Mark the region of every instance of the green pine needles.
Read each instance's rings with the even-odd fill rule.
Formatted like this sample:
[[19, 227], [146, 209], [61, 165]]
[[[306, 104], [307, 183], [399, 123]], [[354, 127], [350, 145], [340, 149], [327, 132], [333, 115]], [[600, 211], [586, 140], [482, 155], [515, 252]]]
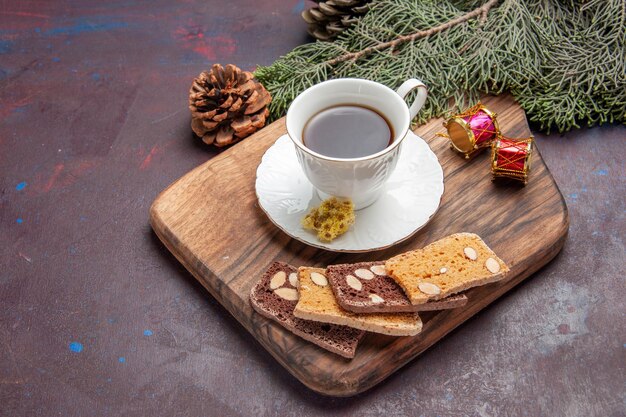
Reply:
[[495, 94], [510, 92], [525, 110], [530, 120], [537, 123], [542, 130], [565, 131], [577, 126], [626, 121], [626, 0], [374, 0], [373, 9], [333, 42], [317, 42], [299, 46], [267, 67], [260, 67], [254, 74], [272, 94], [271, 117], [275, 119], [284, 115], [291, 101], [301, 92], [314, 84], [331, 78], [348, 77], [368, 78], [396, 89], [407, 78], [421, 78], [429, 87], [429, 97], [419, 116], [421, 122], [473, 105], [484, 93]]

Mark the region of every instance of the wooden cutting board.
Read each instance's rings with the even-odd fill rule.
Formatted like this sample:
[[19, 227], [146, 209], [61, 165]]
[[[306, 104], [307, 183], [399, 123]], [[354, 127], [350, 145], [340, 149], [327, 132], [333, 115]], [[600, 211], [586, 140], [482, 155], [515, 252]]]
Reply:
[[[564, 199], [539, 152], [535, 149], [529, 183], [526, 187], [510, 182], [492, 182], [487, 151], [468, 162], [450, 150], [446, 139], [434, 135], [443, 131], [441, 119], [433, 120], [415, 131], [432, 147], [444, 169], [445, 190], [439, 211], [428, 225], [407, 241], [383, 251], [355, 254], [335, 253], [313, 248], [290, 238], [274, 226], [259, 207], [255, 195], [255, 174], [263, 153], [287, 130], [281, 119], [188, 173], [160, 194], [151, 207], [150, 220], [153, 228], [163, 243], [202, 284], [290, 373], [314, 391], [333, 396], [351, 396], [374, 386], [547, 263], [561, 250], [568, 230], [569, 220]], [[424, 322], [423, 331], [415, 337], [396, 337], [368, 334], [358, 347], [355, 358], [348, 360], [321, 349], [291, 334], [275, 323], [259, 315], [250, 307], [248, 296], [251, 288], [271, 261], [284, 261], [295, 266], [306, 265], [322, 267], [331, 264], [386, 259], [399, 253], [421, 247], [435, 240], [456, 232], [473, 232], [479, 234], [512, 269], [505, 281], [469, 290], [469, 302], [465, 307], [421, 315]], [[486, 98], [484, 104], [498, 115], [501, 131], [509, 137], [528, 137], [530, 133], [523, 110], [508, 96]]]

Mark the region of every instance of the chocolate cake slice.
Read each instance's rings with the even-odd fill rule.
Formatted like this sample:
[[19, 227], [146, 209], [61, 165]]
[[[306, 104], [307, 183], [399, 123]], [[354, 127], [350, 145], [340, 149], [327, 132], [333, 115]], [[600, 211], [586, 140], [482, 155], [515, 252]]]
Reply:
[[457, 294], [438, 301], [430, 301], [423, 304], [415, 305], [411, 303], [398, 283], [385, 273], [385, 262], [361, 262], [363, 263], [333, 265], [328, 267], [326, 273], [332, 290], [339, 305], [345, 310], [356, 313], [392, 313], [430, 311], [456, 308], [465, 305], [469, 299], [463, 294]]
[[299, 297], [298, 290], [298, 280], [297, 269], [290, 265], [280, 262], [274, 262], [263, 275], [259, 282], [252, 288], [250, 296], [251, 306], [260, 314], [277, 322], [290, 331], [302, 338], [313, 343], [322, 348], [347, 358], [353, 358], [358, 343], [365, 333], [364, 331], [344, 326], [323, 323], [296, 318], [293, 313]]

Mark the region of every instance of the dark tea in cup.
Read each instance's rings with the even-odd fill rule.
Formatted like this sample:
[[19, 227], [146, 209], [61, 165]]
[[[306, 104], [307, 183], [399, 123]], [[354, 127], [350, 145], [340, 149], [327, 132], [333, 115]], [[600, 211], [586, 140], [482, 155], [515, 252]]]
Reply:
[[378, 112], [370, 108], [354, 104], [336, 105], [322, 110], [309, 119], [304, 127], [302, 135], [303, 144], [312, 151], [328, 157], [345, 159], [358, 158], [378, 153], [388, 147], [393, 142], [394, 136], [393, 128], [388, 120]]

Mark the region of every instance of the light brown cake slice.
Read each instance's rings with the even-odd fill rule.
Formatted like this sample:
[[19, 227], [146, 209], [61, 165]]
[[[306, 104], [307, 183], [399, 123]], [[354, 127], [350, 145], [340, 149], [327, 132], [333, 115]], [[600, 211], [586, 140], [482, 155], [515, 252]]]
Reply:
[[322, 348], [347, 358], [353, 358], [358, 343], [366, 332], [345, 326], [331, 325], [314, 321], [300, 319], [294, 316], [293, 311], [298, 299], [297, 282], [297, 270], [293, 266], [280, 262], [274, 262], [263, 275], [257, 284], [251, 289], [250, 301], [253, 308], [260, 314], [277, 322], [288, 330]]
[[391, 314], [387, 313], [357, 314], [348, 312], [342, 309], [338, 304], [331, 289], [325, 274], [325, 269], [301, 267], [298, 269], [299, 287], [299, 299], [293, 313], [298, 318], [347, 326], [372, 332], [396, 336], [410, 336], [418, 334], [422, 328], [422, 323], [418, 313], [403, 313]]
[[401, 254], [386, 261], [385, 266], [386, 271], [403, 289], [413, 304], [422, 304], [432, 300], [439, 300], [464, 290], [496, 281], [502, 279], [509, 270], [507, 266], [485, 243], [478, 235], [470, 233], [459, 233], [448, 236], [421, 249]]

